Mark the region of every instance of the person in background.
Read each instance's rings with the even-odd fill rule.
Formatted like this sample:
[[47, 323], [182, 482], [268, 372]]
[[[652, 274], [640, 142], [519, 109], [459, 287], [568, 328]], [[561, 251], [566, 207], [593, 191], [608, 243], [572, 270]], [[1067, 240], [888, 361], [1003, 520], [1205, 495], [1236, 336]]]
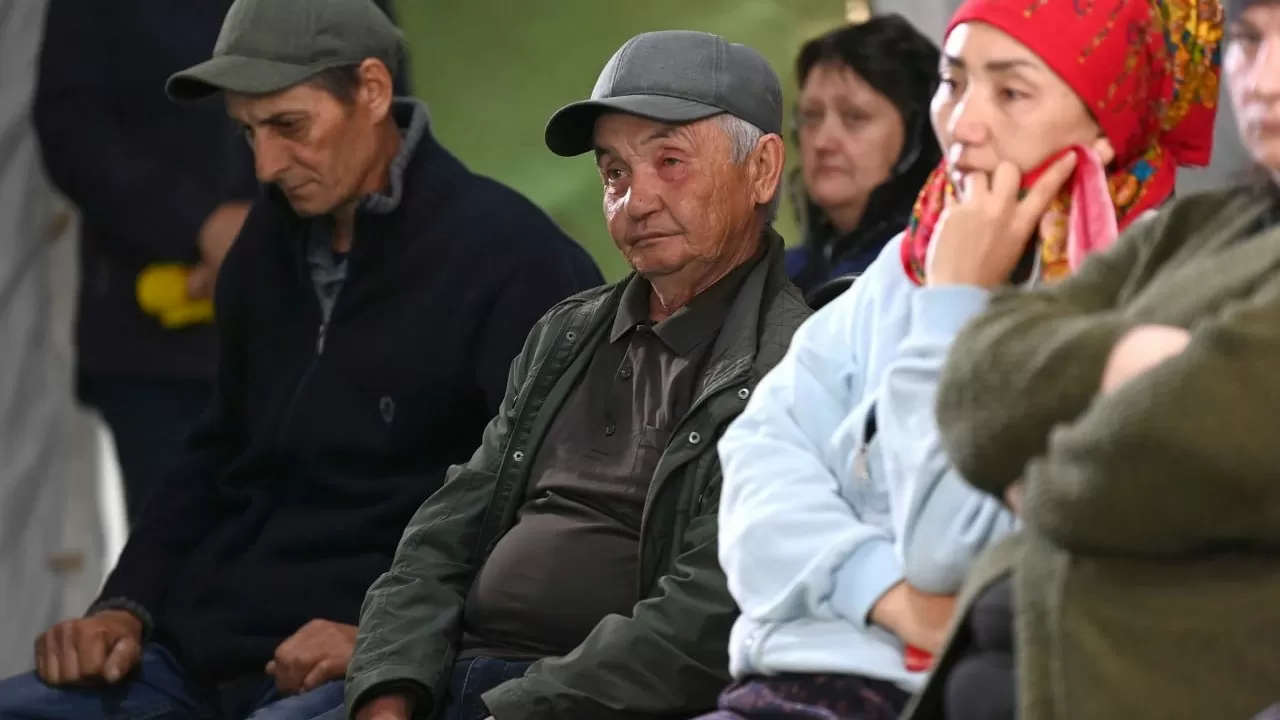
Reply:
[[715, 555], [720, 473], [714, 442], [745, 403], [758, 379], [775, 364], [809, 309], [785, 276], [783, 241], [772, 228], [784, 160], [780, 83], [758, 52], [703, 32], [661, 31], [634, 36], [605, 65], [590, 98], [555, 112], [546, 129], [547, 147], [562, 157], [594, 152], [609, 234], [635, 272], [617, 284], [583, 294], [555, 308], [535, 327], [513, 369], [505, 400], [471, 461], [452, 470], [443, 489], [423, 504], [409, 526], [390, 570], [369, 589], [348, 681], [346, 711], [324, 719], [405, 720], [416, 718], [531, 720], [678, 718], [709, 708], [727, 677], [724, 648], [735, 611]]
[[[1001, 293], [957, 338], [938, 391], [938, 424], [948, 454], [976, 487], [1019, 508], [1023, 529], [981, 558], [967, 584], [965, 614], [912, 718], [1058, 720], [1081, 718], [1117, 719], [1266, 718], [1280, 693], [1280, 608], [1280, 508], [1277, 365], [1280, 361], [1280, 51], [1280, 1], [1244, 0], [1228, 4], [1229, 28], [1222, 54], [1223, 75], [1243, 142], [1257, 167], [1253, 177], [1222, 190], [1181, 198], [1148, 222], [1143, 222], [1061, 284], [1017, 297]], [[1222, 9], [1212, 2], [1170, 3], [1171, 18], [1200, 17], [1198, 27], [1168, 27], [1184, 77], [1195, 78], [1194, 64], [1217, 54]], [[1218, 98], [1218, 85], [1207, 77], [1165, 96], [1157, 120]], [[978, 617], [1001, 586], [1010, 597], [1014, 627], [988, 628]], [[994, 629], [1012, 637], [1016, 663], [1005, 663], [1002, 677], [990, 672], [989, 636]], [[974, 682], [1009, 684], [1014, 707], [989, 708]]]
[[54, 626], [36, 642], [36, 672], [0, 682], [0, 720], [118, 720], [228, 716], [258, 720], [308, 720], [342, 704], [343, 679], [354, 645], [360, 604], [369, 586], [389, 565], [403, 528], [421, 502], [440, 486], [448, 467], [466, 459], [502, 400], [509, 366], [535, 321], [556, 302], [603, 281], [591, 258], [532, 203], [504, 186], [473, 174], [433, 138], [423, 103], [394, 96], [393, 72], [404, 59], [403, 38], [387, 16], [369, 0], [235, 0], [228, 12], [211, 58], [169, 78], [167, 92], [182, 103], [221, 96], [252, 149], [258, 179], [267, 185], [221, 267], [215, 295], [220, 367], [211, 406], [187, 442], [181, 461], [149, 501], [89, 616]]
[[[975, 491], [944, 453], [934, 417], [938, 380], [956, 334], [1003, 287], [1056, 283], [1173, 192], [1177, 166], [1208, 163], [1216, 98], [1215, 20], [1138, 1], [1084, 9], [1072, 0], [1039, 0], [1028, 17], [1025, 0], [967, 0], [958, 8], [943, 46], [939, 86], [931, 105], [932, 123], [945, 156], [922, 190], [911, 222], [851, 289], [802, 326], [784, 360], [764, 379], [745, 412], [730, 426], [719, 446], [725, 474], [719, 550], [731, 590], [742, 611], [729, 647], [736, 684], [721, 699], [720, 719], [816, 715], [863, 720], [897, 718], [945, 638], [959, 590], [977, 554], [1014, 527], [1014, 516], [1000, 499]], [[979, 443], [988, 436], [976, 415], [964, 417]], [[1181, 100], [1176, 112], [1162, 113], [1169, 93]], [[1168, 36], [1180, 43], [1177, 55], [1162, 52]], [[982, 685], [969, 686], [996, 702], [1002, 696]]]
[[915, 197], [940, 158], [937, 141], [928, 122], [928, 105], [938, 81], [938, 47], [898, 14], [872, 16], [866, 23], [842, 27], [805, 43], [795, 61], [800, 97], [794, 115], [794, 140], [800, 151], [801, 165], [791, 187], [799, 196], [795, 205], [802, 210], [803, 244], [788, 250], [787, 271], [816, 310], [844, 291], [873, 262], [885, 245], [906, 226]]
[[183, 440], [211, 398], [217, 360], [216, 331], [211, 321], [169, 327], [140, 307], [136, 289], [140, 273], [157, 265], [174, 264], [189, 268], [188, 281], [177, 291], [193, 300], [211, 300], [216, 274], [258, 191], [250, 154], [220, 107], [182, 108], [167, 101], [163, 89], [166, 77], [208, 55], [229, 3], [224, 0], [186, 4], [149, 0], [138, 4], [106, 3], [95, 0], [49, 0], [33, 116], [45, 165], [55, 185], [80, 211], [80, 286], [75, 338], [77, 352], [76, 389], [79, 400], [99, 413], [112, 435], [122, 475], [129, 521], [136, 522], [146, 498], [176, 461]]

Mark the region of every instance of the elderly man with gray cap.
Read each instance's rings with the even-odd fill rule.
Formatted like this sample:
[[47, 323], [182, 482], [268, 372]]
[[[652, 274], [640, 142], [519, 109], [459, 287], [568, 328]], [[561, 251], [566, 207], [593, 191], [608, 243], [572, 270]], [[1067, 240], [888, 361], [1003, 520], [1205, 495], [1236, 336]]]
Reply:
[[785, 275], [783, 241], [771, 228], [783, 164], [779, 78], [756, 51], [701, 32], [667, 31], [639, 35], [622, 46], [604, 68], [590, 99], [566, 106], [552, 117], [545, 132], [548, 148], [562, 157], [594, 152], [608, 231], [634, 272], [619, 283], [575, 296], [543, 316], [513, 367], [503, 405], [469, 463], [451, 469], [445, 486], [420, 508], [405, 532], [392, 567], [368, 591], [347, 683], [347, 715], [360, 720], [404, 720], [421, 717], [527, 720], [681, 717], [709, 708], [728, 679], [726, 645], [736, 611], [717, 560], [717, 514], [721, 476], [715, 441], [747, 403], [758, 380], [779, 361], [809, 309]]
[[403, 54], [401, 34], [371, 0], [235, 0], [226, 16], [211, 59], [171, 77], [166, 88], [175, 101], [194, 101], [222, 95], [253, 150], [258, 178], [265, 184], [217, 277], [215, 316], [220, 344], [216, 391], [180, 462], [150, 498], [99, 598], [86, 617], [58, 624], [36, 642], [36, 672], [0, 682], [0, 719], [115, 720], [202, 718], [310, 720], [340, 705], [365, 590], [390, 564], [404, 525], [454, 464], [465, 461], [504, 398], [508, 368], [531, 328], [554, 303], [603, 281], [590, 257], [530, 202], [504, 186], [472, 174], [433, 139], [422, 104], [393, 96], [392, 74]]

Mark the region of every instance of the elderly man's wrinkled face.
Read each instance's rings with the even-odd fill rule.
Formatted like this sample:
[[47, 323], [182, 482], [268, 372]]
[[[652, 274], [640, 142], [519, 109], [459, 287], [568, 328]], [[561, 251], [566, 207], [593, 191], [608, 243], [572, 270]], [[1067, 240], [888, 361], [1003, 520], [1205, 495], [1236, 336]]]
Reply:
[[370, 182], [369, 174], [377, 164], [379, 122], [385, 119], [390, 107], [390, 78], [388, 74], [385, 89], [367, 87], [367, 83], [356, 88], [352, 102], [347, 104], [326, 90], [305, 83], [274, 95], [252, 96], [227, 93], [229, 114], [241, 124], [254, 153], [257, 177], [261, 182], [275, 184], [284, 194], [295, 212], [304, 216], [326, 215], [358, 199]]
[[750, 158], [744, 163], [733, 162], [731, 141], [716, 117], [684, 125], [668, 125], [625, 114], [606, 114], [596, 122], [594, 138], [598, 169], [604, 185], [604, 210], [610, 235], [630, 265], [642, 275], [651, 278], [683, 272], [698, 273], [698, 267], [711, 268], [742, 248], [742, 242], [754, 242], [757, 238], [743, 237], [758, 219], [758, 204], [767, 202], [773, 195], [760, 193], [759, 171]]

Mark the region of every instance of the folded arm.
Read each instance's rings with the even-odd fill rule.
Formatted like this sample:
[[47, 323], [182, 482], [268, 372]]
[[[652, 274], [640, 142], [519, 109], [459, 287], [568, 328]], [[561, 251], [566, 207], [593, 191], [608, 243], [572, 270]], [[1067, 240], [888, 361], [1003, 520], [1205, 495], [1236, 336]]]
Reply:
[[937, 419], [943, 447], [954, 466], [969, 483], [999, 498], [1021, 476], [1029, 460], [1044, 453], [1050, 430], [1057, 424], [1075, 419], [1092, 403], [1111, 347], [1134, 323], [1114, 310], [1116, 301], [1144, 251], [1147, 239], [1167, 218], [1161, 216], [1130, 228], [1110, 251], [1092, 257], [1077, 274], [1053, 286], [1028, 291], [1009, 289], [994, 295], [987, 310], [957, 335], [938, 386]]
[[1273, 549], [1280, 545], [1280, 486], [1275, 479], [1280, 463], [1280, 442], [1276, 441], [1280, 376], [1276, 371], [1280, 350], [1280, 282], [1273, 282], [1250, 299], [1236, 303], [1192, 329], [1186, 349], [1101, 397], [1078, 421], [1053, 432], [1046, 457], [1031, 464], [1026, 480], [1024, 518], [1029, 526], [1073, 551], [1157, 555], [1229, 549]]

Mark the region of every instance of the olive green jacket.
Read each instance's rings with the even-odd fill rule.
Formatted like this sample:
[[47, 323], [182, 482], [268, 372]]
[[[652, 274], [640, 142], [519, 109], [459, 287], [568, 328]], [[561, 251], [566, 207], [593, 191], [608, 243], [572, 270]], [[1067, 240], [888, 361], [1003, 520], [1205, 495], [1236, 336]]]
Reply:
[[[784, 273], [782, 240], [770, 230], [766, 258], [746, 277], [709, 357], [690, 410], [677, 427], [657, 467], [643, 510], [638, 586], [642, 598], [630, 617], [606, 616], [571, 654], [535, 662], [525, 677], [503, 684], [483, 697], [497, 720], [649, 718], [690, 716], [710, 707], [728, 682], [727, 639], [737, 612], [717, 560], [717, 517], [721, 478], [715, 443], [729, 422], [741, 412], [756, 382], [782, 358], [793, 334], [810, 312]], [[346, 695], [349, 714], [373, 696], [392, 689], [413, 691], [419, 698], [417, 717], [432, 717], [445, 697], [459, 639], [465, 598], [476, 574], [499, 539], [513, 525], [530, 479], [529, 468], [551, 421], [587, 367], [593, 349], [607, 338], [626, 281], [572, 297], [551, 310], [534, 328], [513, 367], [500, 414], [487, 426], [481, 446], [467, 464], [452, 468], [442, 489], [427, 500], [409, 523], [390, 570], [371, 586], [362, 609], [358, 640], [348, 674]]]
[[[939, 389], [938, 422], [951, 461], [976, 486], [997, 496], [1022, 477], [1024, 530], [993, 548], [978, 563], [963, 594], [959, 619], [982, 587], [1013, 572], [1019, 720], [1191, 720], [1249, 718], [1280, 698], [1280, 229], [1266, 217], [1272, 202], [1255, 189], [1236, 189], [1181, 199], [1154, 218], [1126, 231], [1113, 249], [1088, 261], [1077, 275], [1046, 289], [1001, 294], [956, 340]], [[1192, 337], [1187, 349], [1106, 394], [1098, 393], [1103, 370], [1115, 344], [1127, 331], [1145, 323], [1188, 328]], [[907, 717], [916, 720], [943, 718], [943, 681], [969, 640], [961, 619], [932, 677]]]

